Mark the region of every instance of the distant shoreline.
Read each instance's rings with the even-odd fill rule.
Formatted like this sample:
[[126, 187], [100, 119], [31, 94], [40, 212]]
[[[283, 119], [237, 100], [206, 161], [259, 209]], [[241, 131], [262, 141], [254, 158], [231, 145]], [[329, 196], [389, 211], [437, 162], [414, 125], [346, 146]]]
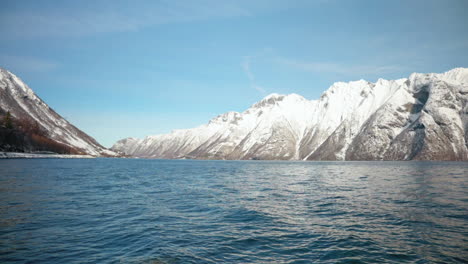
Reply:
[[77, 155], [57, 154], [47, 154], [31, 153], [11, 152], [0, 152], [0, 159], [35, 159], [42, 158], [40, 159], [49, 158], [59, 158], [63, 159], [72, 158], [95, 158], [94, 156], [88, 155]]

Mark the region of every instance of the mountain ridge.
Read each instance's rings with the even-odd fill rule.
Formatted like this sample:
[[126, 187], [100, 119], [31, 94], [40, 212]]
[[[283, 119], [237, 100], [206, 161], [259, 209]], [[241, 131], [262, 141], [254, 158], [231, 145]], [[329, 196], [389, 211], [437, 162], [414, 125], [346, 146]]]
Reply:
[[181, 158], [204, 159], [268, 159], [291, 160], [392, 160], [431, 159], [468, 160], [467, 140], [468, 122], [467, 114], [468, 88], [468, 68], [455, 68], [444, 73], [413, 73], [407, 78], [392, 80], [379, 79], [374, 83], [363, 80], [347, 82], [335, 82], [316, 100], [308, 100], [297, 94], [282, 95], [278, 94], [269, 95], [242, 112], [227, 112], [212, 119], [206, 124], [190, 129], [175, 130], [167, 134], [149, 136], [142, 139], [126, 139], [116, 142], [111, 149], [136, 157], [177, 159]]
[[0, 150], [5, 151], [18, 151], [23, 152], [46, 151], [60, 152], [62, 154], [83, 154], [95, 156], [116, 156], [117, 154], [105, 148], [94, 139], [82, 131], [66, 120], [50, 107], [28, 86], [17, 76], [6, 69], [0, 68], [0, 113], [4, 119], [6, 115], [10, 115], [12, 120], [9, 128], [5, 127], [0, 127]]

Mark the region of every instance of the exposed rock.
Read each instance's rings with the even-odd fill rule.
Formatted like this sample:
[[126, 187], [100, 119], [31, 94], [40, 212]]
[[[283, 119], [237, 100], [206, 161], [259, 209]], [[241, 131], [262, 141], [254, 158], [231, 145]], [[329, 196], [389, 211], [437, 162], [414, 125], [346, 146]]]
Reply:
[[379, 79], [375, 84], [363, 80], [347, 83], [339, 82], [334, 84], [317, 100], [309, 101], [296, 94], [286, 95], [271, 94], [242, 113], [230, 112], [216, 117], [207, 124], [193, 129], [179, 130], [163, 135], [150, 136], [143, 139], [120, 140], [111, 148], [136, 157], [159, 158], [229, 159], [329, 160], [468, 160], [467, 142], [468, 138], [468, 69], [457, 68], [442, 74], [412, 74], [408, 79], [390, 80]]
[[[42, 100], [25, 84], [16, 76], [8, 71], [0, 68], [0, 117], [5, 116], [9, 111], [16, 126], [12, 129], [8, 130], [0, 125], [0, 150], [9, 151], [29, 152], [37, 150], [49, 150], [54, 152], [72, 154], [86, 154], [96, 156], [113, 156], [117, 155], [115, 152], [108, 150], [99, 144], [91, 137], [74, 126], [58, 114]], [[34, 131], [31, 131], [31, 127], [35, 127]]]

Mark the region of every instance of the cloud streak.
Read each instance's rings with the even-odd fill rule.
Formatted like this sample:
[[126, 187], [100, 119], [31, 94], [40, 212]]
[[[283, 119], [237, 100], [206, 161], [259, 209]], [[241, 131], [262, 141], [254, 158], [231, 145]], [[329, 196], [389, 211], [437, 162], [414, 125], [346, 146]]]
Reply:
[[265, 88], [257, 84], [256, 79], [251, 69], [251, 63], [252, 57], [250, 56], [245, 56], [243, 62], [242, 61], [242, 66], [243, 70], [247, 77], [249, 81], [250, 85], [250, 87], [256, 90], [262, 94], [263, 95], [265, 95], [267, 92]]
[[[212, 0], [190, 1], [137, 1], [133, 3], [117, 1], [104, 1], [90, 2], [80, 1], [78, 6], [56, 7], [49, 9], [23, 8], [0, 12], [0, 31], [3, 32], [3, 37], [27, 38], [32, 37], [56, 36], [61, 37], [76, 37], [104, 33], [137, 31], [152, 26], [175, 23], [181, 23], [233, 17], [249, 16], [250, 12], [235, 1], [218, 1]], [[94, 8], [83, 8], [83, 6], [91, 6]]]
[[[287, 2], [280, 0], [260, 0], [256, 1], [244, 0], [200, 0], [196, 1], [190, 0], [161, 0], [157, 1], [147, 0], [136, 0], [131, 2], [122, 0], [84, 0], [80, 1], [72, 1], [56, 2], [52, 5], [37, 5], [34, 0], [32, 5], [19, 1], [9, 5], [4, 5], [0, 12], [0, 32], [2, 32], [2, 38], [29, 38], [54, 36], [59, 37], [79, 37], [105, 33], [126, 32], [138, 31], [148, 27], [176, 23], [190, 23], [200, 21], [229, 18], [253, 16], [260, 13], [266, 13], [312, 4], [307, 0], [292, 0]], [[320, 3], [320, 0], [316, 0], [312, 2]]]
[[351, 75], [379, 75], [398, 72], [404, 70], [404, 66], [394, 65], [349, 65], [336, 63], [322, 62], [306, 62], [280, 57], [275, 57], [274, 62], [296, 69], [308, 72], [317, 73], [331, 73], [348, 76]]
[[0, 54], [0, 67], [4, 67], [8, 70], [22, 72], [46, 72], [54, 70], [59, 67], [59, 64], [55, 62], [34, 57], [21, 56], [3, 55]]

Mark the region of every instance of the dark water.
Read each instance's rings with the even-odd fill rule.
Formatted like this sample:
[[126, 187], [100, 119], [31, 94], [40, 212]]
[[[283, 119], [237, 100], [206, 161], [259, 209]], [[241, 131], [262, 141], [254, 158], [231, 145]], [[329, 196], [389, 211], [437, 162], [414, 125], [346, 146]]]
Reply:
[[415, 162], [332, 162], [182, 161], [107, 159], [74, 160], [0, 160], [0, 263], [244, 263], [468, 263], [468, 163]]

